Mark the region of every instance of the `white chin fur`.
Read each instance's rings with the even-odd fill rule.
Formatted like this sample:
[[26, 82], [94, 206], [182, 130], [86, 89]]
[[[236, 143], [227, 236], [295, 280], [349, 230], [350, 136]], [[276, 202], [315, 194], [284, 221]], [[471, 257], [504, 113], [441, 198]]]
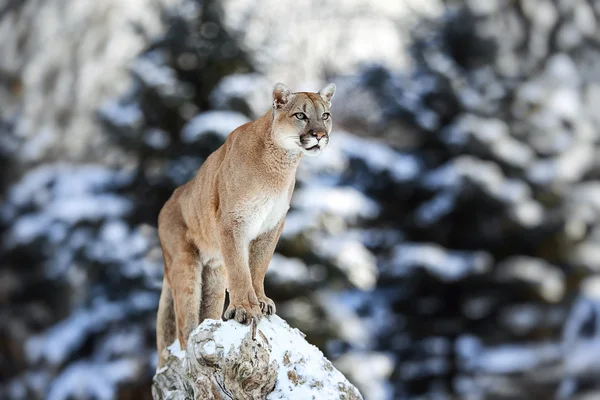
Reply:
[[291, 152], [298, 152], [298, 148], [299, 146], [296, 140], [295, 140], [291, 138], [286, 138], [285, 140], [281, 140], [279, 141], [279, 145], [284, 149]]
[[323, 148], [314, 149], [312, 150], [308, 150], [303, 148], [301, 149], [303, 154], [309, 157], [316, 157], [320, 155], [322, 153], [323, 149]]

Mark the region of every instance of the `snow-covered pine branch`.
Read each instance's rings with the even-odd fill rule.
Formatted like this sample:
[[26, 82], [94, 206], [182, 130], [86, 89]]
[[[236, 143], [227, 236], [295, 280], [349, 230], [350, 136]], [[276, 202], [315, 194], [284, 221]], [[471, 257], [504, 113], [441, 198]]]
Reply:
[[166, 365], [155, 374], [152, 391], [155, 400], [213, 399], [242, 400], [275, 399], [362, 400], [360, 393], [324, 356], [320, 350], [306, 341], [302, 333], [277, 316], [262, 319], [258, 325], [245, 326], [233, 321], [205, 320], [190, 336], [186, 351], [181, 350], [177, 341], [169, 347], [170, 354]]

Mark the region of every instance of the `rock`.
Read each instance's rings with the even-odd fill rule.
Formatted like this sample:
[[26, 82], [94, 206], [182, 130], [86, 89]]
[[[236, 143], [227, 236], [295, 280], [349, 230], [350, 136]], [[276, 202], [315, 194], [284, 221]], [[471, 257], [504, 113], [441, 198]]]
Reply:
[[317, 348], [307, 343], [302, 332], [292, 328], [283, 320], [276, 316], [262, 319], [256, 326], [245, 326], [233, 321], [206, 320], [191, 333], [186, 351], [179, 350], [178, 341], [169, 347], [170, 354], [166, 365], [155, 374], [152, 391], [154, 399], [238, 399], [242, 400], [273, 399], [330, 399], [363, 400], [360, 394]]

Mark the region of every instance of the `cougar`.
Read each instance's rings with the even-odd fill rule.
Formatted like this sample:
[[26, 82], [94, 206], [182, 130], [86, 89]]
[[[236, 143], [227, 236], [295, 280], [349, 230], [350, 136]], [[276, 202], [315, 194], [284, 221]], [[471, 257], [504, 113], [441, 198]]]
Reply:
[[[244, 124], [230, 133], [224, 144], [206, 159], [193, 179], [176, 189], [160, 211], [158, 219], [158, 232], [164, 258], [164, 277], [157, 318], [157, 343], [160, 368], [167, 357], [166, 348], [177, 338], [182, 349], [186, 348], [189, 333], [205, 319], [232, 319], [245, 324], [276, 312], [274, 302], [266, 296], [264, 289], [264, 277], [283, 228], [295, 183], [296, 170], [303, 155], [318, 156], [328, 144], [332, 125], [330, 106], [335, 90], [335, 84], [329, 84], [317, 93], [307, 92], [292, 93], [283, 83], [277, 83], [274, 88], [272, 108], [257, 120]], [[223, 315], [226, 289], [229, 293], [229, 306]]]

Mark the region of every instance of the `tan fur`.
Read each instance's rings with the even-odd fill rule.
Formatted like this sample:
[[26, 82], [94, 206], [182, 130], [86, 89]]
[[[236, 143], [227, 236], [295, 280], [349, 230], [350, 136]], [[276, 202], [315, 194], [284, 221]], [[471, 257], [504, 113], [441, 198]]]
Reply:
[[318, 155], [327, 144], [332, 125], [329, 108], [336, 86], [330, 84], [318, 93], [292, 93], [282, 84], [276, 84], [273, 93], [273, 108], [258, 120], [242, 125], [233, 131], [222, 146], [208, 157], [192, 180], [176, 189], [159, 214], [158, 231], [164, 257], [165, 274], [157, 319], [157, 343], [160, 367], [164, 364], [167, 346], [177, 337], [182, 348], [186, 347], [189, 334], [205, 318], [220, 319], [224, 305], [226, 284], [228, 285], [230, 304], [224, 315], [226, 319], [233, 319], [244, 324], [275, 312], [275, 304], [264, 293], [264, 277], [283, 227], [284, 219], [294, 187], [296, 170], [303, 153], [311, 156]]

